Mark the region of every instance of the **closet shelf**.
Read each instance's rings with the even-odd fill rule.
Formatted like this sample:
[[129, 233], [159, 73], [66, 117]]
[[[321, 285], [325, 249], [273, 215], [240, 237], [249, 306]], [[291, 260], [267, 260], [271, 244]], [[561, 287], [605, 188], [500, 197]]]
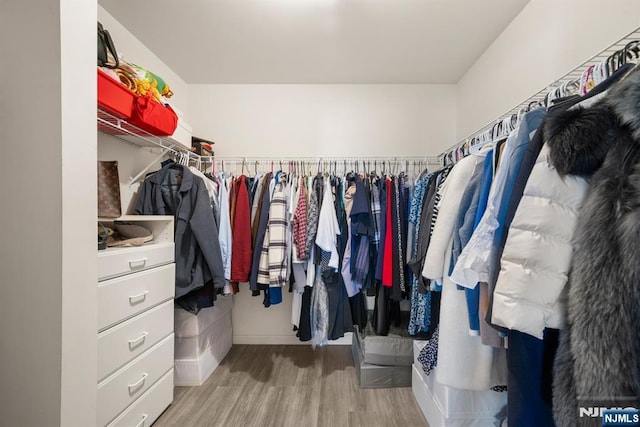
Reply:
[[98, 220], [102, 222], [127, 221], [147, 221], [164, 222], [172, 220], [174, 216], [168, 215], [122, 215], [122, 216], [115, 218], [98, 217]]
[[98, 221], [108, 226], [114, 226], [114, 223], [119, 222], [128, 222], [135, 223], [144, 227], [151, 231], [153, 234], [153, 240], [144, 246], [152, 244], [168, 242], [173, 241], [174, 235], [174, 217], [170, 215], [124, 215], [117, 218], [98, 218]]
[[182, 153], [188, 154], [190, 158], [199, 161], [206, 161], [206, 158], [194, 153], [184, 146], [167, 138], [156, 136], [129, 123], [125, 120], [114, 116], [98, 108], [97, 113], [97, 122], [99, 131], [142, 147], [160, 148], [171, 152], [175, 154]]

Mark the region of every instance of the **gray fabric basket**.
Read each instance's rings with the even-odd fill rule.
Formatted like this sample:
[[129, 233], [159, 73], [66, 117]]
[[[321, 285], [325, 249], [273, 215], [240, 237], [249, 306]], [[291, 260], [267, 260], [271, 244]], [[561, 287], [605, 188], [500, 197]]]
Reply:
[[388, 365], [379, 365], [367, 363], [364, 360], [360, 339], [359, 340], [357, 329], [353, 332], [352, 345], [352, 353], [356, 370], [358, 381], [360, 388], [381, 388], [404, 387], [410, 387], [412, 379], [411, 364], [407, 365], [394, 366]]

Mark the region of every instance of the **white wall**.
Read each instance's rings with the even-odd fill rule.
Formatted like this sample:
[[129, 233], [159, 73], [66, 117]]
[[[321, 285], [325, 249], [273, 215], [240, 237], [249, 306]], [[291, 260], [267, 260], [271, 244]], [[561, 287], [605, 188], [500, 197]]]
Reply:
[[57, 244], [62, 246], [62, 315], [61, 408], [60, 426], [86, 426], [88, 420], [94, 420], [96, 411], [97, 355], [97, 274], [96, 219], [97, 215], [96, 138], [96, 117], [95, 38], [96, 3], [83, 0], [61, 0], [61, 58], [62, 76], [59, 100], [62, 114], [62, 163], [56, 166], [62, 170], [62, 240]]
[[[215, 151], [217, 156], [280, 156], [288, 158], [299, 156], [375, 156], [436, 155], [455, 141], [456, 90], [454, 85], [310, 85], [190, 85], [190, 113], [194, 134], [216, 142]], [[246, 284], [241, 284], [241, 292], [234, 296], [233, 321], [234, 342], [254, 344], [299, 344], [291, 325], [291, 295], [285, 292], [283, 304], [265, 309], [262, 304], [262, 297], [252, 297]], [[337, 343], [351, 344], [347, 337]]]
[[[98, 19], [106, 29], [110, 32], [119, 56], [123, 56], [126, 60], [140, 65], [162, 77], [171, 86], [174, 96], [170, 99], [171, 105], [184, 114], [184, 117], [188, 123], [189, 107], [188, 100], [189, 92], [187, 83], [163, 62], [128, 30], [103, 8], [98, 5]], [[140, 180], [133, 185], [129, 185], [130, 181], [151, 162], [157, 157], [157, 151], [149, 148], [142, 148], [109, 135], [98, 133], [98, 159], [106, 161], [117, 160], [121, 187], [121, 197], [123, 214], [131, 213], [137, 197]], [[149, 170], [153, 171], [160, 167], [160, 161]]]
[[[156, 159], [160, 153], [158, 149], [144, 148], [103, 133], [98, 133], [98, 160], [105, 161], [110, 161], [117, 160], [120, 185], [122, 214], [134, 214], [133, 209], [137, 200], [138, 191], [141, 183], [144, 179], [144, 175], [130, 186], [131, 179], [139, 174], [146, 167]], [[158, 170], [161, 166], [160, 161], [156, 161], [153, 165], [147, 172], [152, 172]]]
[[495, 119], [602, 50], [640, 26], [640, 3], [636, 0], [532, 0], [461, 79], [458, 84], [457, 140], [461, 139]]
[[97, 15], [95, 3], [77, 0], [24, 0], [3, 3], [0, 19], [0, 50], [6, 59], [1, 70], [0, 136], [4, 161], [0, 172], [2, 205], [0, 221], [3, 225], [0, 252], [2, 295], [0, 302], [0, 382], [3, 388], [0, 410], [3, 425], [22, 426], [85, 426], [95, 420], [96, 400], [97, 332], [96, 309], [96, 243], [95, 218], [96, 194], [95, 73], [95, 20]]
[[[163, 62], [150, 50], [101, 6], [98, 5], [98, 19], [105, 29], [109, 31], [114, 42], [118, 55], [128, 61], [136, 64], [162, 77], [169, 85], [174, 93], [174, 96], [170, 98], [171, 104], [182, 112], [187, 120], [189, 115], [188, 108], [188, 87], [187, 83]], [[161, 9], [154, 11], [150, 11], [149, 19], [159, 19], [158, 25], [166, 25], [170, 27], [170, 17], [162, 17], [162, 13]]]
[[196, 135], [216, 142], [215, 151], [218, 156], [371, 156], [436, 155], [455, 141], [456, 95], [455, 85], [350, 85], [190, 85], [190, 121]]
[[[241, 283], [239, 293], [233, 296], [232, 322], [233, 328], [233, 344], [272, 344], [309, 345], [309, 342], [302, 342], [296, 337], [292, 327], [291, 319], [292, 301], [292, 294], [288, 293], [286, 288], [283, 288], [283, 302], [278, 305], [274, 305], [268, 308], [263, 307], [263, 295], [252, 297], [247, 283]], [[348, 337], [330, 342], [334, 344], [351, 344], [350, 333]]]

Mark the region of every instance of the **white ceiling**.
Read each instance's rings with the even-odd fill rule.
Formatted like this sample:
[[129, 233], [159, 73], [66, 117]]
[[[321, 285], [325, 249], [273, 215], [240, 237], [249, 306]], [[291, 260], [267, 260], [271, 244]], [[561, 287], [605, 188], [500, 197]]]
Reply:
[[100, 4], [188, 83], [456, 83], [530, 0], [99, 0]]

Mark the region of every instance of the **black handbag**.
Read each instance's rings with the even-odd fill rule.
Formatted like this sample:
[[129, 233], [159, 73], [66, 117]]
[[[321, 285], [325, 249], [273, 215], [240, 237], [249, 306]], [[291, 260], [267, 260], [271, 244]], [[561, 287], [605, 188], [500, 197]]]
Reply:
[[103, 28], [102, 24], [98, 21], [97, 60], [97, 65], [100, 66], [110, 68], [117, 68], [119, 65], [119, 59], [112, 39], [108, 31]]

